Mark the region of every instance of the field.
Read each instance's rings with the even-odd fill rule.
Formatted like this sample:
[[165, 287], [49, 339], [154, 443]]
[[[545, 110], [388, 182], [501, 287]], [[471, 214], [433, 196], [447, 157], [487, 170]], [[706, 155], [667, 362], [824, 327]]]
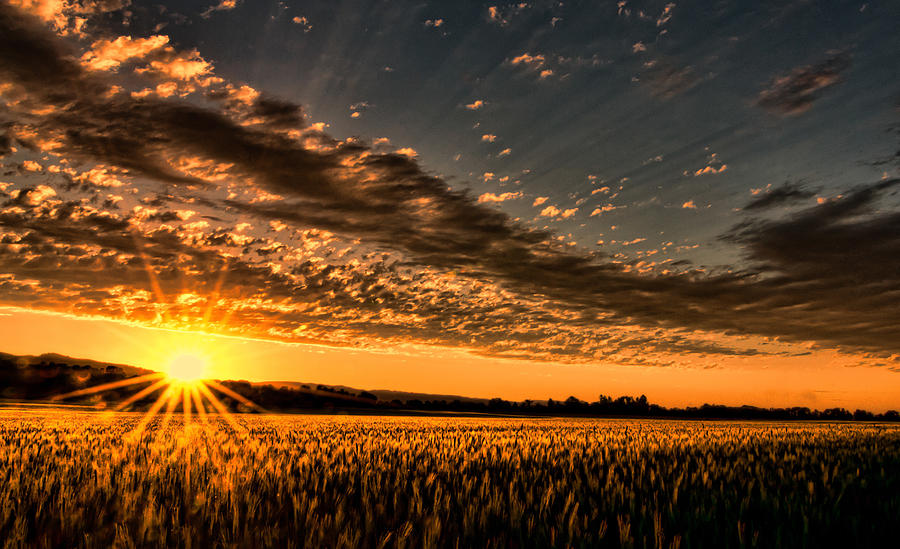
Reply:
[[896, 518], [900, 515], [900, 428], [882, 425], [745, 423], [597, 420], [420, 418], [233, 415], [238, 428], [213, 415], [206, 426], [195, 417], [186, 430], [183, 417], [155, 418], [139, 436], [132, 433], [141, 415], [0, 409], [0, 537], [8, 547], [213, 546], [285, 547], [756, 547], [897, 546]]

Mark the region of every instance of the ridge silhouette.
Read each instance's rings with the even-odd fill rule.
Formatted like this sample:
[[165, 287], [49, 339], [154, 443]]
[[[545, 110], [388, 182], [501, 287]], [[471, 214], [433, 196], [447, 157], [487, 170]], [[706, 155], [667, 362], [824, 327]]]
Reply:
[[[348, 387], [292, 382], [280, 384], [229, 380], [218, 380], [225, 386], [268, 411], [310, 413], [347, 413], [412, 415], [427, 414], [528, 416], [615, 417], [750, 420], [854, 421], [900, 421], [900, 414], [894, 409], [881, 414], [859, 409], [852, 412], [843, 408], [816, 410], [805, 407], [771, 408], [706, 404], [697, 407], [671, 408], [652, 403], [643, 395], [636, 397], [599, 395], [597, 401], [587, 402], [571, 396], [562, 402], [554, 399], [511, 401], [499, 398], [485, 399], [393, 391], [366, 391]], [[0, 353], [0, 398], [9, 401], [49, 401], [58, 395], [146, 374], [152, 371], [126, 365], [72, 358], [57, 354], [22, 356]], [[66, 404], [85, 404], [100, 408], [111, 406], [135, 394], [153, 382], [141, 383], [68, 400]], [[222, 402], [231, 412], [254, 412], [237, 400], [223, 395]], [[148, 396], [135, 402], [131, 410], [144, 410], [154, 402], [154, 397]], [[385, 394], [410, 397], [386, 399]]]

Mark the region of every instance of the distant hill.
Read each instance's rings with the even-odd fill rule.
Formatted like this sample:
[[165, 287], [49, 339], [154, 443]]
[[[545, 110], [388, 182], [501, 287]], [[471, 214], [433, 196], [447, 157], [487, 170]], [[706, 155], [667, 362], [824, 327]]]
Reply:
[[[563, 401], [545, 400], [508, 401], [500, 398], [487, 399], [438, 394], [382, 390], [362, 390], [350, 387], [298, 382], [257, 382], [220, 380], [219, 399], [227, 409], [244, 412], [262, 409], [271, 412], [395, 414], [412, 415], [485, 415], [538, 417], [542, 416], [683, 418], [688, 419], [860, 421], [900, 421], [900, 413], [893, 411], [877, 414], [862, 410], [851, 411], [837, 408], [820, 411], [802, 407], [782, 408], [762, 408], [750, 406], [728, 406], [705, 404], [698, 407], [668, 408], [649, 402], [646, 397], [621, 396], [616, 398], [600, 395], [597, 401], [587, 402], [572, 396]], [[37, 356], [22, 356], [0, 353], [0, 400], [57, 402], [68, 405], [85, 404], [101, 408], [128, 401], [132, 410], [147, 410], [162, 393], [143, 391], [150, 388], [156, 378], [129, 380], [153, 371], [127, 365], [108, 363], [50, 353]], [[84, 391], [103, 385], [104, 391]], [[172, 410], [177, 412], [182, 404], [178, 402]], [[60, 401], [59, 395], [70, 395]], [[248, 400], [256, 406], [245, 406]]]
[[[368, 393], [376, 396], [379, 401], [390, 402], [397, 400], [404, 404], [413, 401], [443, 401], [450, 402], [457, 401], [465, 403], [488, 403], [490, 399], [453, 395], [411, 392], [381, 389], [373, 390], [367, 390], [341, 385], [327, 386], [333, 390], [338, 391], [342, 390], [352, 394]], [[314, 390], [322, 384], [287, 381], [277, 381], [275, 382], [254, 382], [254, 386], [272, 385], [277, 388], [285, 388]]]
[[445, 401], [449, 402], [458, 401], [466, 403], [488, 403], [490, 399], [484, 398], [468, 397], [456, 395], [435, 394], [386, 390], [370, 390], [369, 392], [375, 394], [380, 400], [391, 401], [398, 400], [404, 403], [416, 400], [421, 401]]
[[[74, 358], [54, 353], [49, 353], [36, 356], [30, 355], [19, 356], [0, 352], [0, 398], [19, 400], [40, 400], [77, 390], [151, 373], [149, 370], [128, 365], [103, 362], [87, 359]], [[112, 393], [94, 399], [118, 397], [120, 393]]]
[[153, 371], [129, 365], [124, 364], [104, 362], [88, 359], [76, 358], [56, 353], [46, 353], [39, 355], [14, 355], [0, 352], [0, 360], [9, 361], [11, 360], [23, 365], [34, 365], [42, 363], [50, 363], [63, 364], [71, 366], [88, 366], [95, 369], [106, 369], [110, 367], [120, 369], [122, 373], [129, 376], [153, 373]]

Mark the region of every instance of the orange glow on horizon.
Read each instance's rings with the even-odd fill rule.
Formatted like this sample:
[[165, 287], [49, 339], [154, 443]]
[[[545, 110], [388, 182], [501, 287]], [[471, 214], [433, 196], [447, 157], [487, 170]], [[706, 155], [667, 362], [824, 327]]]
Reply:
[[[380, 389], [513, 400], [553, 398], [560, 401], [572, 395], [583, 400], [596, 400], [599, 394], [616, 396], [645, 394], [651, 402], [667, 406], [696, 406], [706, 403], [786, 407], [805, 406], [816, 409], [839, 407], [877, 411], [900, 409], [900, 375], [883, 367], [854, 367], [850, 357], [824, 350], [797, 357], [724, 358], [716, 368], [688, 367], [640, 367], [609, 364], [566, 364], [477, 356], [462, 349], [405, 347], [386, 352], [369, 349], [337, 348], [147, 328], [121, 322], [5, 307], [0, 308], [0, 333], [5, 333], [2, 351], [25, 356], [56, 352], [70, 356], [154, 369], [160, 387], [167, 385], [166, 366], [176, 354], [189, 352], [208, 358], [207, 379], [271, 382], [291, 381], [347, 386], [363, 390]], [[52, 345], [48, 344], [47, 333], [54, 333]]]

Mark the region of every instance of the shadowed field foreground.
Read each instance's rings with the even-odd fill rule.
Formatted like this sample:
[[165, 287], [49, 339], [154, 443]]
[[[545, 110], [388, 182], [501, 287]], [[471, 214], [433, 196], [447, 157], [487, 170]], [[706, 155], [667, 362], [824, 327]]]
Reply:
[[0, 538], [9, 546], [137, 546], [410, 547], [433, 546], [486, 547], [754, 547], [886, 546], [896, 542], [895, 519], [900, 513], [900, 428], [876, 425], [670, 422], [664, 421], [479, 419], [281, 416], [233, 416], [233, 424], [211, 414], [205, 422], [179, 416], [154, 418], [140, 435], [134, 435], [140, 414], [0, 410]]

